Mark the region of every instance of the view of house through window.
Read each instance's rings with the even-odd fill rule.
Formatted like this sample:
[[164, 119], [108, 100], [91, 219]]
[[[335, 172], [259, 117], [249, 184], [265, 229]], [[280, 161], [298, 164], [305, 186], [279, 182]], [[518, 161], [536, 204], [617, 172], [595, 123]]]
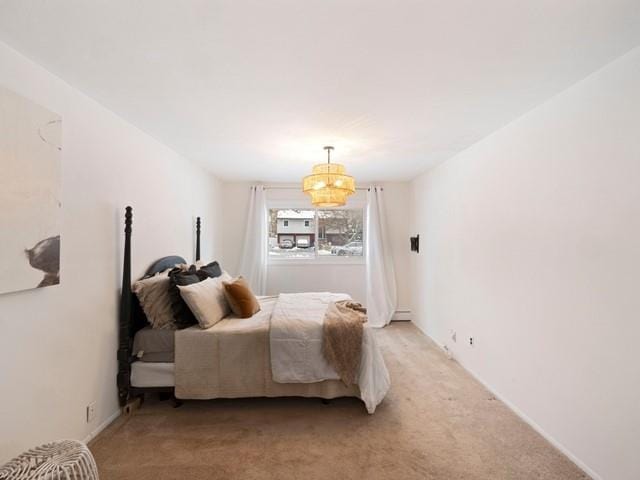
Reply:
[[322, 210], [300, 209], [269, 209], [269, 253], [270, 257], [293, 258], [315, 258], [319, 256], [363, 256], [363, 234], [364, 222], [362, 209], [342, 209]]

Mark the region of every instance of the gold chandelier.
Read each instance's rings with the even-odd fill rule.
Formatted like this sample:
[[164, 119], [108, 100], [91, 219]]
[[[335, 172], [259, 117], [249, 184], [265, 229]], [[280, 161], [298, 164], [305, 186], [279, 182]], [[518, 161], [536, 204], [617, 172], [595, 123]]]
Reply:
[[312, 174], [303, 178], [303, 192], [311, 197], [312, 204], [321, 207], [334, 207], [346, 205], [347, 197], [355, 193], [355, 182], [352, 176], [346, 175], [346, 171], [344, 166], [339, 164], [332, 164], [330, 160], [330, 155], [334, 147], [325, 145], [324, 149], [327, 150], [327, 164], [318, 164], [313, 167]]

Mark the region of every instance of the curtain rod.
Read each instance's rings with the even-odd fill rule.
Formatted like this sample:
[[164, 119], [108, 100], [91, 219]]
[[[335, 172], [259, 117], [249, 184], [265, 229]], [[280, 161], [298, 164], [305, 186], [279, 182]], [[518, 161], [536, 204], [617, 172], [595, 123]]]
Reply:
[[[264, 188], [268, 190], [272, 189], [281, 190], [298, 190], [302, 191], [301, 187], [297, 186], [285, 186], [267, 185], [263, 185]], [[363, 191], [367, 191], [371, 187], [356, 187], [356, 190]]]

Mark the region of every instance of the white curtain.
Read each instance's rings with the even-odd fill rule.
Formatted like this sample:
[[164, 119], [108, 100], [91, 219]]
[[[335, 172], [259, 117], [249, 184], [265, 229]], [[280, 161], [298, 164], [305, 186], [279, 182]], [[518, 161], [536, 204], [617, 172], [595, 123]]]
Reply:
[[250, 200], [248, 210], [247, 224], [245, 234], [244, 244], [240, 263], [239, 272], [248, 282], [253, 292], [257, 295], [266, 295], [267, 274], [268, 216], [266, 205], [264, 186], [261, 185], [251, 186]]
[[386, 219], [383, 198], [383, 188], [378, 186], [371, 186], [367, 194], [366, 263], [366, 304], [368, 316], [368, 321], [372, 327], [384, 327], [389, 323], [396, 309], [397, 297], [395, 274], [391, 255], [391, 251], [386, 228]]

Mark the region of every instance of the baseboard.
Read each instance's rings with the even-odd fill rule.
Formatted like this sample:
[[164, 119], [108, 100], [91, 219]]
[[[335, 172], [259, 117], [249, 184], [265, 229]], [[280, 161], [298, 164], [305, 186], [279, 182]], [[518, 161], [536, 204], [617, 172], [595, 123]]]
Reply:
[[391, 321], [410, 321], [411, 319], [411, 311], [409, 310], [396, 310], [393, 316], [392, 317]]
[[[551, 444], [568, 458], [594, 480], [603, 480], [601, 476], [594, 471], [578, 458], [569, 450], [552, 436], [544, 430], [533, 420], [504, 396], [486, 382], [470, 368], [461, 363], [452, 355], [451, 359], [457, 362], [463, 369], [477, 381], [486, 388], [489, 392], [503, 403], [522, 420], [530, 426]], [[430, 339], [446, 354], [450, 355], [452, 353], [437, 341], [422, 328], [418, 326], [421, 332], [425, 334]]]
[[92, 440], [106, 428], [118, 418], [121, 414], [121, 410], [119, 409], [111, 415], [94, 430], [82, 441], [87, 444]]

